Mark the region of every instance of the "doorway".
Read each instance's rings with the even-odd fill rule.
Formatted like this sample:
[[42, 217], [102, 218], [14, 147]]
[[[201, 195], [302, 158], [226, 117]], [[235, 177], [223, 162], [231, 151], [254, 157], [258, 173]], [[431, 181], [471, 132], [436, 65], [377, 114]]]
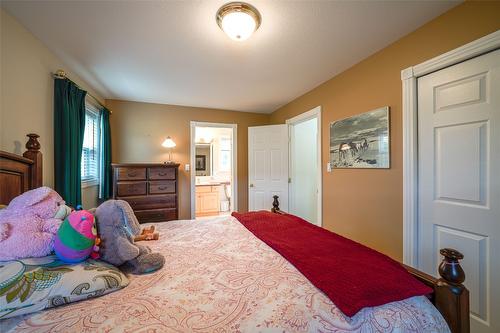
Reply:
[[289, 136], [289, 212], [302, 218], [318, 226], [322, 226], [321, 212], [322, 214], [321, 181], [321, 107], [317, 107], [309, 111], [287, 120]]
[[278, 195], [281, 210], [297, 215], [318, 226], [322, 226], [322, 197], [321, 152], [321, 106], [313, 109], [286, 121], [286, 124], [249, 127], [248, 132], [248, 145], [249, 159], [248, 163], [249, 179], [249, 210], [271, 210], [274, 195]]
[[237, 209], [236, 180], [237, 155], [236, 151], [237, 133], [237, 128], [236, 124], [213, 123], [197, 122], [192, 121], [191, 124], [191, 147], [190, 151], [191, 169], [191, 219], [198, 219], [208, 217], [229, 215]]

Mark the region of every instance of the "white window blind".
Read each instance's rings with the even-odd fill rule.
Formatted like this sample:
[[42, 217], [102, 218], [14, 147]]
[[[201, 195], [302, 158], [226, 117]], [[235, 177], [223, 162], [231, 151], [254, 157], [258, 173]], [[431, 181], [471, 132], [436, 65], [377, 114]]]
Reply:
[[99, 176], [99, 162], [100, 158], [99, 149], [100, 130], [99, 119], [99, 111], [91, 105], [87, 104], [86, 107], [86, 112], [85, 129], [81, 163], [81, 174], [82, 182], [88, 185], [94, 185], [98, 184]]
[[231, 139], [226, 137], [222, 137], [220, 140], [220, 151], [219, 166], [219, 170], [222, 172], [227, 172], [231, 171]]

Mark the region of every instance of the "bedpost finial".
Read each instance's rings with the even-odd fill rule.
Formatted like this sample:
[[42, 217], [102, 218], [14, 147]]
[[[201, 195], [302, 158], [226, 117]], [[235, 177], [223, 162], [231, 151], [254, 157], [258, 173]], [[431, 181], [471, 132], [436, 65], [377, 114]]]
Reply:
[[270, 210], [274, 213], [278, 212], [280, 211], [278, 198], [280, 197], [278, 195], [274, 195], [273, 198], [274, 199], [272, 204], [273, 206], [274, 207]]
[[26, 144], [26, 149], [29, 151], [36, 151], [40, 150], [40, 144], [38, 141], [39, 135], [34, 133], [31, 133], [26, 135], [30, 138]]
[[465, 280], [465, 273], [460, 265], [459, 260], [464, 258], [463, 254], [456, 250], [449, 248], [444, 248], [440, 250], [440, 254], [444, 256], [443, 260], [439, 266], [439, 273], [442, 278], [446, 281], [453, 284], [462, 284]]

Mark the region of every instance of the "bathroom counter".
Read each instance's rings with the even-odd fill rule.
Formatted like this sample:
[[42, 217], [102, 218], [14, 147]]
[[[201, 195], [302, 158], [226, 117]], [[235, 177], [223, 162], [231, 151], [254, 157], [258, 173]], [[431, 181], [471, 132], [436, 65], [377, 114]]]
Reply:
[[213, 186], [226, 185], [230, 185], [230, 182], [228, 181], [223, 181], [221, 182], [206, 182], [196, 183], [195, 186]]

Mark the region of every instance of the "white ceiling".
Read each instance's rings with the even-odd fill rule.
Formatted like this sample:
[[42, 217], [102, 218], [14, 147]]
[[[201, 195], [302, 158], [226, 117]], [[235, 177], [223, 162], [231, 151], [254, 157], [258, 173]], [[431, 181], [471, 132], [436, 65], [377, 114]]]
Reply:
[[103, 97], [128, 100], [268, 113], [301, 95], [410, 32], [459, 3], [455, 1], [250, 1], [262, 14], [262, 26], [247, 42], [231, 41], [217, 26], [215, 16], [217, 9], [227, 1], [213, 0], [152, 2], [131, 1], [2, 1], [2, 7], [15, 17], [43, 42], [75, 72], [95, 88]]

